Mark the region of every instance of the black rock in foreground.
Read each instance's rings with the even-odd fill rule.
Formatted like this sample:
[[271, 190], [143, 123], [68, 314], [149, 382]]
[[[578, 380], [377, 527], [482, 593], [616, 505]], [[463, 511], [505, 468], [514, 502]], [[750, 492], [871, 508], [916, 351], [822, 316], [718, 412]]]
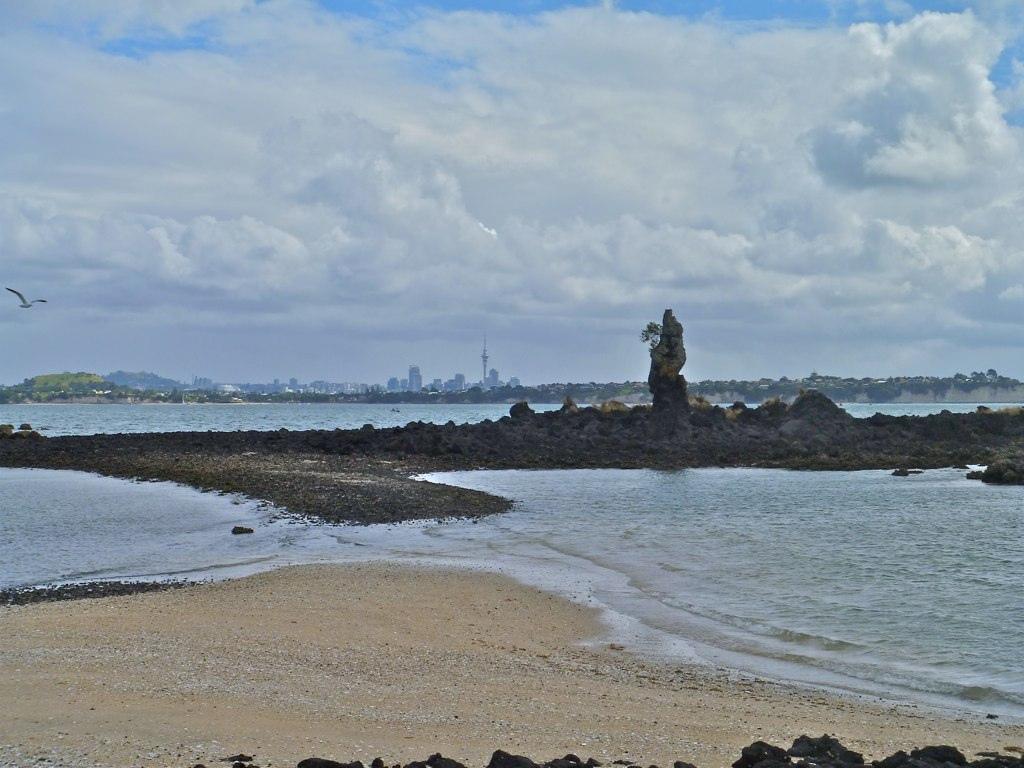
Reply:
[[187, 582], [175, 581], [150, 582], [101, 581], [19, 588], [0, 589], [0, 605], [24, 605], [65, 600], [121, 596], [179, 588], [185, 586]]
[[[922, 747], [908, 753], [900, 751], [883, 759], [867, 762], [861, 754], [845, 747], [834, 736], [826, 735], [816, 738], [804, 735], [796, 738], [789, 750], [759, 740], [742, 749], [740, 757], [732, 764], [734, 768], [995, 768], [1021, 768], [1024, 764], [1024, 757], [992, 751], [981, 753], [976, 760], [970, 761], [955, 747], [943, 745]], [[485, 768], [597, 768], [603, 764], [592, 758], [585, 761], [572, 754], [546, 761], [535, 761], [528, 757], [496, 750]], [[392, 768], [468, 768], [463, 763], [435, 754], [423, 761], [415, 761]], [[365, 768], [360, 761], [344, 762], [314, 757], [300, 761], [296, 768]], [[624, 760], [615, 760], [614, 764], [634, 768], [641, 768], [642, 764]], [[674, 768], [695, 768], [682, 760], [674, 762]], [[385, 768], [386, 764], [380, 757], [373, 761], [374, 768]]]

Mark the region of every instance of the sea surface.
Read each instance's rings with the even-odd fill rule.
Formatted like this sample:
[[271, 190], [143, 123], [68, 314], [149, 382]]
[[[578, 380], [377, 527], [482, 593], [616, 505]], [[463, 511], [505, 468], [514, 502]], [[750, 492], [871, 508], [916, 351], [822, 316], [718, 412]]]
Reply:
[[[47, 436], [78, 434], [192, 431], [348, 429], [370, 424], [378, 428], [401, 426], [413, 421], [444, 423], [450, 420], [458, 424], [496, 420], [508, 414], [509, 404], [393, 405], [346, 403], [342, 404], [62, 404], [0, 405], [0, 423], [20, 424], [28, 423]], [[896, 415], [927, 415], [947, 409], [953, 412], [970, 412], [982, 404], [997, 409], [1009, 404], [973, 403], [938, 404], [873, 404], [851, 403], [842, 405], [855, 417], [868, 417], [878, 412]], [[557, 409], [561, 404], [530, 404], [536, 412]]]
[[[390, 526], [351, 527], [307, 524], [247, 501], [162, 483], [138, 483], [78, 473], [43, 470], [0, 470], [0, 586], [105, 578], [222, 578], [289, 564], [387, 559], [492, 569], [602, 608], [610, 626], [604, 642], [621, 642], [655, 656], [860, 693], [1015, 718], [1024, 718], [1024, 656], [1019, 649], [1024, 626], [1024, 499], [1022, 488], [985, 486], [950, 468], [899, 479], [884, 471], [830, 472], [708, 468], [668, 472], [640, 470], [477, 471], [426, 475], [424, 481], [445, 482], [501, 494], [517, 501], [510, 513], [473, 522], [421, 522]], [[252, 536], [231, 536], [235, 523], [256, 527]]]

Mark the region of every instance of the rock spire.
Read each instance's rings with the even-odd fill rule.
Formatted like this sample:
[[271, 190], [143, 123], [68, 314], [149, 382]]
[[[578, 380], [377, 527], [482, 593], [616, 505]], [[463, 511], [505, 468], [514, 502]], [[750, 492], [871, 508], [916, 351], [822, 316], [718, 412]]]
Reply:
[[686, 382], [680, 371], [686, 361], [686, 354], [683, 342], [683, 327], [674, 315], [672, 309], [666, 309], [663, 316], [659, 341], [651, 350], [651, 365], [648, 380], [655, 411], [685, 410], [689, 408]]

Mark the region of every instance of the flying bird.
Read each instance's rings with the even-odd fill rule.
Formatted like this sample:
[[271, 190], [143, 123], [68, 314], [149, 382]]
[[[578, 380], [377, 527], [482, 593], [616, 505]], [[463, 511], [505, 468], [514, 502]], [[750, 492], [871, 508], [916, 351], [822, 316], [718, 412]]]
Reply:
[[47, 303], [45, 299], [36, 299], [30, 302], [26, 300], [25, 296], [18, 291], [8, 287], [6, 290], [16, 295], [21, 302], [20, 307], [23, 308], [31, 308], [36, 303]]

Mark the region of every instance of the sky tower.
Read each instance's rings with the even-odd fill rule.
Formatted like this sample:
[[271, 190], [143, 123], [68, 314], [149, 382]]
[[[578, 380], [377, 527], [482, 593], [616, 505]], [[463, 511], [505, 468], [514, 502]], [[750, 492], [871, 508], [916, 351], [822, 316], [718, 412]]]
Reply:
[[483, 372], [482, 378], [481, 380], [482, 384], [486, 384], [487, 379], [488, 363], [489, 358], [486, 345], [486, 335], [484, 335], [483, 348], [481, 356]]

